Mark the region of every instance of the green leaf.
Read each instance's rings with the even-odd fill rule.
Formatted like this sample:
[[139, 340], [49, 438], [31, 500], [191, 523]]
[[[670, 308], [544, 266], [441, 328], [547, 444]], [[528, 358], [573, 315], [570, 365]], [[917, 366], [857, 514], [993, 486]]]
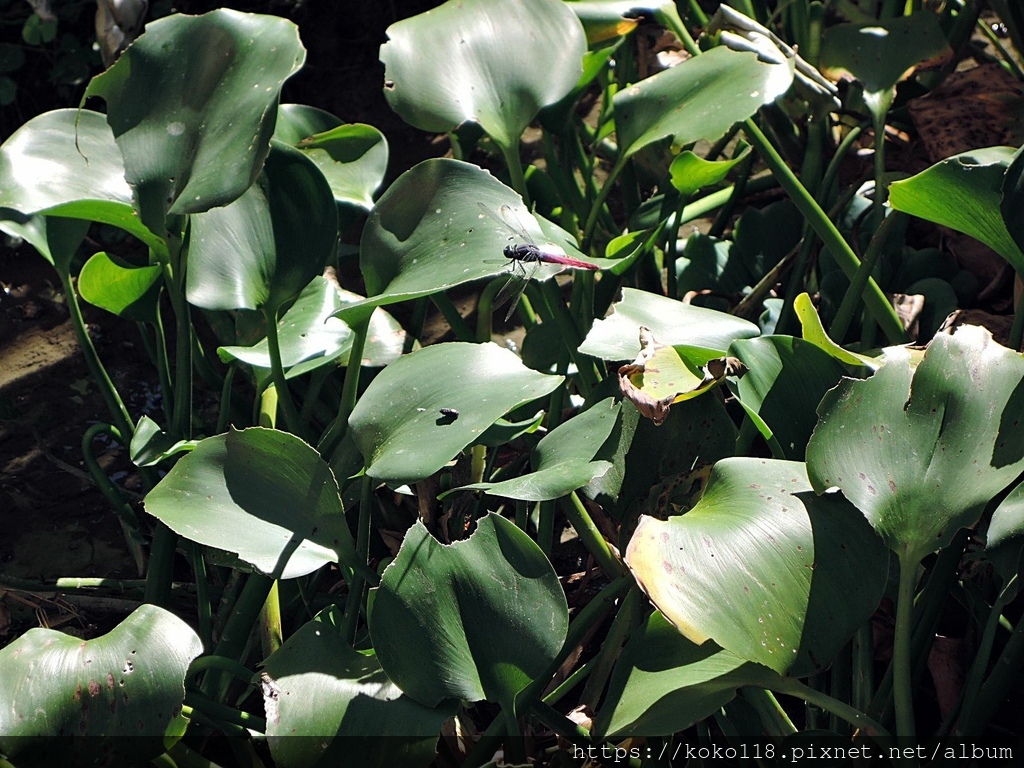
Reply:
[[[450, 159], [432, 159], [420, 163], [402, 175], [383, 194], [367, 220], [360, 246], [360, 265], [370, 298], [365, 304], [380, 305], [429, 295], [464, 283], [506, 273], [510, 266], [501, 251], [510, 243], [510, 230], [482, 210], [481, 205], [496, 216], [503, 205], [511, 206], [520, 224], [537, 243], [550, 243], [562, 248], [570, 256], [605, 265], [603, 260], [588, 259], [577, 250], [575, 240], [568, 233], [549, 222], [528, 212], [517, 194], [477, 166]], [[563, 269], [557, 265], [542, 265], [533, 276], [544, 281]]]
[[310, 573], [327, 563], [336, 562], [348, 569], [357, 559], [334, 476], [315, 450], [289, 433], [258, 427], [205, 438], [180, 460], [145, 498], [145, 509], [187, 539], [230, 552], [272, 578], [293, 578]]
[[707, 359], [723, 355], [731, 342], [738, 338], [750, 338], [760, 334], [757, 326], [745, 320], [720, 312], [685, 304], [675, 300], [632, 288], [624, 288], [622, 301], [614, 305], [614, 313], [606, 319], [596, 321], [578, 351], [604, 360], [634, 360], [640, 348], [639, 331], [641, 326], [648, 327], [659, 342], [673, 346], [699, 347], [707, 350]]
[[164, 233], [167, 214], [193, 214], [231, 203], [254, 183], [266, 159], [276, 117], [278, 96], [285, 80], [300, 69], [306, 57], [295, 25], [286, 19], [222, 9], [199, 16], [173, 15], [148, 23], [146, 30], [107, 71], [91, 80], [84, 97], [99, 96], [107, 102], [107, 118], [124, 158], [125, 177], [134, 190], [141, 219], [153, 232]]
[[814, 496], [802, 463], [731, 457], [715, 464], [702, 498], [688, 513], [664, 520], [643, 516], [626, 550], [625, 561], [653, 603], [686, 638], [699, 645], [710, 639], [742, 659], [757, 662], [781, 674], [804, 675], [826, 667], [861, 623], [869, 618], [882, 596], [887, 576], [887, 552], [859, 514], [838, 495]]
[[20, 766], [95, 765], [100, 754], [106, 766], [135, 766], [165, 752], [165, 735], [181, 731], [186, 721], [180, 713], [185, 694], [184, 681], [190, 662], [202, 653], [202, 642], [186, 623], [162, 608], [147, 604], [140, 607], [107, 634], [88, 641], [50, 629], [33, 628], [0, 651], [0, 686], [5, 704], [0, 708], [0, 752]]
[[648, 145], [671, 137], [673, 150], [702, 139], [712, 141], [720, 137], [735, 123], [751, 116], [763, 105], [771, 102], [789, 88], [793, 78], [793, 70], [789, 64], [778, 65], [761, 62], [755, 54], [734, 52], [724, 47], [718, 47], [619, 91], [613, 99], [616, 129], [622, 159]]
[[476, 122], [496, 143], [507, 148], [516, 146], [523, 132], [542, 107], [557, 102], [574, 88], [581, 76], [586, 40], [582, 26], [567, 5], [556, 0], [452, 0], [432, 10], [392, 25], [387, 29], [388, 41], [381, 48], [380, 57], [385, 66], [385, 95], [390, 106], [408, 123], [425, 131], [446, 133], [466, 122]]
[[479, 521], [472, 537], [445, 547], [432, 538], [419, 521], [408, 531], [396, 559], [384, 571], [379, 588], [372, 590], [368, 618], [371, 638], [384, 671], [408, 696], [430, 707], [448, 699], [495, 701], [512, 711], [515, 696], [545, 669], [562, 647], [568, 626], [567, 604], [555, 571], [539, 547], [511, 522], [490, 513]]
[[[278, 338], [283, 367], [288, 378], [300, 375], [346, 355], [352, 344], [352, 331], [344, 322], [333, 316], [342, 306], [342, 299], [333, 282], [321, 276], [316, 276], [278, 322]], [[268, 341], [264, 339], [252, 346], [225, 346], [218, 348], [218, 355], [225, 363], [235, 360], [260, 368], [270, 370], [271, 364]]]
[[162, 268], [158, 265], [136, 267], [104, 252], [98, 252], [91, 257], [83, 267], [78, 279], [78, 289], [83, 299], [120, 317], [141, 322], [155, 322], [161, 286]]
[[787, 336], [767, 336], [754, 339], [736, 341], [729, 347], [729, 355], [739, 358], [749, 370], [738, 382], [736, 388], [739, 398], [765, 421], [784, 450], [786, 459], [803, 460], [807, 442], [817, 422], [815, 408], [827, 391], [836, 385], [845, 372], [845, 367], [811, 342]]
[[162, 430], [158, 424], [149, 417], [144, 415], [140, 418], [130, 443], [129, 450], [131, 461], [138, 467], [152, 466], [169, 457], [194, 448], [198, 441], [183, 441]]
[[267, 741], [276, 766], [280, 768], [302, 768], [353, 765], [384, 768], [397, 765], [426, 767], [435, 757], [437, 737], [443, 721], [454, 714], [455, 706], [428, 708], [410, 699], [385, 675], [374, 655], [356, 652], [340, 635], [341, 611], [331, 605], [301, 627], [263, 663], [262, 689], [267, 721]]
[[670, 165], [669, 172], [672, 185], [684, 196], [690, 197], [702, 188], [714, 185], [724, 180], [732, 168], [746, 158], [750, 151], [749, 147], [745, 147], [732, 158], [728, 160], [710, 161], [698, 156], [689, 150], [682, 151]]
[[1014, 149], [1007, 147], [992, 147], [965, 152], [946, 159], [907, 179], [892, 183], [889, 188], [889, 203], [893, 208], [964, 233], [989, 246], [1003, 257], [1019, 272], [1024, 273], [1024, 254], [1008, 231], [1006, 222], [1000, 212], [1003, 178], [1014, 156]]
[[313, 163], [300, 152], [283, 144], [275, 144], [266, 162], [265, 171], [258, 182], [231, 204], [192, 216], [186, 292], [189, 302], [205, 309], [267, 309], [275, 312], [283, 304], [296, 297], [323, 269], [333, 252], [337, 236], [337, 212], [328, 183]]
[[[433, 345], [403, 357], [386, 368], [376, 377], [359, 400], [349, 419], [349, 425], [364, 459], [367, 475], [396, 484], [417, 481], [433, 474], [465, 447], [476, 442], [496, 420], [514, 408], [547, 394], [561, 383], [563, 377], [541, 374], [526, 368], [515, 354], [494, 344], [452, 343]], [[454, 420], [443, 418], [440, 408], [454, 408], [461, 414]]]
[[388, 147], [384, 135], [374, 127], [361, 124], [345, 124], [327, 112], [303, 105], [288, 104], [280, 106], [275, 138], [298, 148], [312, 160], [325, 176], [337, 202], [350, 204], [368, 211], [373, 207], [373, 195], [383, 181], [388, 162]]
[[1024, 251], [1024, 146], [1015, 152], [1009, 165], [1006, 170], [1001, 186], [1001, 196], [1000, 207], [1005, 227], [1020, 251]]
[[746, 683], [742, 669], [748, 662], [712, 643], [696, 645], [682, 636], [657, 610], [630, 638], [617, 662], [610, 681], [606, 703], [599, 712], [593, 728], [595, 739], [616, 741], [629, 736], [646, 737], [676, 733], [713, 714], [734, 697], [736, 688]]
[[34, 13], [27, 18], [22, 28], [22, 38], [29, 46], [40, 46], [53, 41], [56, 37], [58, 22], [56, 18], [45, 19]]
[[530, 454], [533, 472], [498, 483], [484, 482], [463, 486], [447, 493], [463, 490], [483, 490], [490, 495], [530, 501], [558, 499], [589, 483], [609, 470], [612, 465], [605, 460], [593, 461], [594, 456], [608, 438], [617, 422], [620, 406], [610, 398], [594, 405], [582, 413], [563, 423], [541, 440]]
[[865, 366], [873, 370], [878, 369], [879, 363], [873, 359], [866, 356], [853, 353], [846, 350], [834, 342], [827, 334], [808, 294], [800, 293], [794, 301], [794, 310], [798, 317], [801, 327], [801, 331], [804, 339], [818, 347], [837, 360], [851, 366]]
[[992, 341], [989, 331], [967, 325], [952, 336], [936, 336], [915, 371], [907, 358], [890, 360], [867, 380], [844, 380], [822, 400], [818, 410], [820, 418], [807, 450], [808, 473], [817, 492], [836, 486], [857, 506], [906, 567], [916, 564], [923, 556], [946, 546], [959, 528], [975, 524], [985, 505], [1024, 469], [1024, 432], [1019, 425], [1024, 402], [1024, 358]]
[[928, 10], [897, 18], [858, 24], [837, 24], [826, 29], [822, 43], [821, 68], [845, 70], [864, 85], [865, 102], [876, 119], [881, 119], [888, 110], [895, 92], [895, 87], [916, 64], [947, 51], [948, 45], [937, 16]]
[[123, 229], [152, 247], [165, 248], [163, 241], [141, 224], [132, 207], [132, 192], [126, 181], [121, 155], [103, 115], [89, 111], [68, 109], [44, 113], [20, 127], [0, 148], [0, 208], [9, 208], [25, 214], [44, 212], [49, 214], [104, 223]]
[[12, 236], [22, 238], [36, 249], [38, 253], [61, 273], [69, 275], [73, 260], [90, 227], [88, 221], [44, 215], [26, 215], [13, 210], [0, 208], [0, 230]]
[[[1019, 577], [1021, 556], [1024, 546], [1024, 483], [1017, 485], [1000, 503], [993, 513], [986, 532], [986, 558], [991, 562], [1002, 579], [1004, 587], [1014, 584], [1014, 579]], [[1019, 590], [1019, 581], [1014, 588]]]

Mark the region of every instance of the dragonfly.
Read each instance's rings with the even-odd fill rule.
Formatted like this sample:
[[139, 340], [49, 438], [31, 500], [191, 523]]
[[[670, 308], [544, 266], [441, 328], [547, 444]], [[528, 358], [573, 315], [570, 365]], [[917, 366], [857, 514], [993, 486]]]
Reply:
[[510, 320], [529, 281], [535, 274], [541, 263], [557, 264], [578, 269], [599, 270], [598, 266], [568, 256], [563, 249], [553, 244], [538, 245], [533, 240], [521, 223], [511, 206], [505, 204], [500, 207], [497, 214], [480, 202], [480, 210], [510, 232], [509, 241], [517, 239], [522, 242], [507, 244], [503, 250], [504, 256], [510, 260], [510, 270], [508, 279], [502, 287], [494, 300], [493, 308], [500, 308], [507, 300], [511, 302], [505, 317], [506, 322]]

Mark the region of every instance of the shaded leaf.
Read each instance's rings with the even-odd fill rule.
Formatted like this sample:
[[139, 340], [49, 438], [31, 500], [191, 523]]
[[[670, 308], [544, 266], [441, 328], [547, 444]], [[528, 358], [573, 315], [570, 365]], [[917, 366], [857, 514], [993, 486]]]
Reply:
[[428, 708], [408, 698], [384, 673], [374, 655], [355, 652], [340, 635], [341, 611], [332, 605], [297, 630], [263, 663], [262, 690], [267, 719], [267, 740], [276, 765], [282, 768], [348, 765], [386, 768], [396, 765], [425, 767], [434, 759], [436, 742], [442, 722], [454, 713], [455, 706]]
[[566, 601], [556, 574], [546, 556], [526, 534], [501, 517], [491, 513], [480, 520], [471, 538], [446, 546], [433, 539], [419, 521], [408, 531], [398, 555], [383, 573], [380, 586], [371, 592], [369, 623], [371, 638], [385, 672], [407, 695], [425, 705], [434, 706], [446, 699], [492, 700], [511, 710], [516, 694], [540, 674], [560, 650], [566, 635], [568, 620]]
[[589, 483], [610, 469], [611, 463], [601, 460], [593, 461], [594, 456], [608, 438], [617, 421], [620, 406], [609, 398], [592, 406], [580, 414], [564, 422], [541, 440], [531, 453], [532, 472], [497, 483], [484, 482], [463, 486], [452, 491], [482, 490], [489, 495], [532, 501], [558, 499]]
[[673, 734], [714, 713], [735, 696], [736, 688], [747, 683], [743, 668], [747, 662], [713, 643], [695, 644], [681, 635], [661, 613], [656, 610], [630, 638], [617, 662], [610, 681], [608, 694], [594, 725], [595, 738], [617, 740], [627, 736], [652, 736]]
[[652, 602], [682, 634], [698, 646], [709, 639], [745, 660], [757, 662], [781, 674], [803, 675], [826, 667], [862, 622], [876, 609], [885, 585], [887, 555], [881, 543], [856, 511], [841, 498], [814, 496], [802, 463], [731, 457], [716, 463], [701, 500], [688, 513], [663, 521], [643, 516], [627, 548], [625, 561]]

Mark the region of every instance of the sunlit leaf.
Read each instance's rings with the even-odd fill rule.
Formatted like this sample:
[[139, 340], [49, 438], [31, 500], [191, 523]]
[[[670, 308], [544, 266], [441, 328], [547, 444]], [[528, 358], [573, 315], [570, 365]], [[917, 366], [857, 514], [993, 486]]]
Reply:
[[275, 309], [299, 294], [323, 269], [333, 252], [337, 236], [337, 211], [327, 182], [314, 164], [299, 151], [282, 144], [275, 144], [260, 180], [231, 204], [192, 216], [186, 292], [189, 302], [206, 309]]
[[1024, 470], [1024, 431], [1019, 427], [1024, 409], [1024, 358], [994, 342], [988, 330], [964, 325], [954, 336], [936, 336], [915, 371], [907, 360], [890, 360], [867, 380], [844, 380], [822, 400], [818, 410], [820, 419], [807, 449], [808, 473], [817, 492], [836, 486], [856, 505], [905, 565], [916, 564], [922, 557], [947, 545], [959, 528], [974, 524], [987, 503]]
[[256, 179], [266, 159], [277, 113], [277, 101], [283, 82], [301, 67], [306, 56], [294, 24], [282, 18], [221, 9], [199, 16], [173, 15], [148, 23], [146, 30], [107, 71], [92, 80], [84, 96], [101, 96], [107, 104], [107, 118], [124, 159], [125, 177], [134, 190], [141, 221], [158, 234], [164, 232], [166, 215], [202, 212], [235, 201]]
[[[469, 344], [452, 342], [433, 345], [403, 357], [386, 368], [376, 377], [359, 400], [349, 419], [350, 428], [364, 459], [367, 473], [372, 477], [398, 484], [420, 480], [440, 469], [465, 447], [475, 442], [503, 415], [518, 406], [549, 393], [562, 381], [562, 377], [545, 375], [526, 368], [515, 354], [494, 344]], [[446, 417], [439, 410], [443, 408], [454, 409], [460, 414], [456, 418]]]
[[184, 681], [189, 664], [204, 651], [198, 636], [185, 622], [160, 607], [144, 604], [106, 634], [87, 641], [52, 629], [33, 628], [0, 651], [0, 751], [20, 766], [95, 765], [96, 757], [103, 754], [103, 766], [135, 766], [165, 752], [165, 734], [180, 732], [185, 722], [181, 712], [185, 694]]
[[718, 47], [621, 90], [614, 97], [615, 124], [621, 152], [627, 156], [656, 141], [671, 138], [674, 149], [701, 139], [713, 141], [721, 136], [735, 123], [751, 116], [763, 105], [772, 101], [788, 89], [793, 79], [793, 68], [787, 64], [771, 64], [760, 61], [755, 54], [734, 52], [724, 47]]
[[120, 317], [139, 321], [154, 322], [156, 318], [162, 271], [159, 265], [135, 267], [105, 252], [97, 252], [85, 263], [79, 276], [78, 287], [83, 299]]
[[647, 327], [660, 342], [668, 345], [697, 347], [709, 350], [706, 359], [723, 355], [733, 339], [754, 337], [760, 334], [757, 326], [745, 320], [720, 312], [690, 305], [668, 298], [631, 288], [624, 288], [622, 301], [613, 305], [613, 313], [607, 318], [594, 323], [579, 351], [605, 360], [632, 360], [640, 349], [639, 330], [641, 326]]
[[699, 645], [710, 639], [742, 659], [756, 662], [783, 674], [804, 675], [827, 666], [860, 624], [872, 615], [882, 595], [887, 576], [887, 555], [882, 544], [854, 508], [836, 494], [823, 497], [814, 496], [802, 463], [733, 457], [716, 463], [701, 500], [687, 513], [664, 520], [643, 516], [625, 553], [625, 561], [653, 603], [684, 636]]
[[1001, 255], [1019, 272], [1024, 272], [1024, 254], [1008, 231], [1006, 222], [1000, 212], [1003, 178], [1014, 156], [1014, 149], [1009, 147], [990, 147], [965, 152], [943, 160], [918, 174], [907, 179], [892, 183], [889, 188], [889, 203], [893, 208], [964, 233], [987, 245]]
[[186, 539], [238, 554], [239, 558], [274, 578], [293, 578], [307, 574], [328, 563], [337, 562], [347, 568], [356, 562], [354, 545], [346, 522], [338, 487], [330, 468], [310, 446], [288, 433], [258, 427], [205, 438], [180, 460], [145, 498], [145, 509]]
[[582, 25], [565, 4], [557, 0], [456, 0], [390, 26], [379, 56], [385, 65], [385, 95], [390, 105], [405, 121], [422, 130], [445, 133], [468, 121], [478, 123], [498, 144], [512, 148], [541, 108], [558, 101], [575, 87], [581, 74], [586, 41]]

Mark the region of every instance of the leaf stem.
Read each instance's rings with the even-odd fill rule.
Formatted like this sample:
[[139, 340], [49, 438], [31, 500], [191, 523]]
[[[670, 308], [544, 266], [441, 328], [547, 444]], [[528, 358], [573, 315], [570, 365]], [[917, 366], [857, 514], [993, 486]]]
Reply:
[[[896, 610], [893, 656], [893, 689], [897, 734], [901, 744], [911, 744], [915, 742], [915, 731], [912, 684], [911, 640], [913, 625], [914, 599], [917, 565], [907, 554], [899, 558], [900, 566], [898, 599]], [[909, 757], [906, 764], [911, 765], [916, 761]]]
[[598, 564], [610, 578], [615, 578], [624, 574], [626, 570], [622, 562], [602, 535], [582, 502], [577, 492], [573, 491], [563, 500], [563, 511], [584, 545], [594, 557]]
[[[827, 215], [808, 192], [752, 119], [747, 119], [743, 124], [748, 137], [783, 188], [825, 245], [848, 278], [852, 280], [861, 262]], [[873, 278], [869, 278], [865, 301], [867, 307], [892, 343], [904, 343], [908, 339], [895, 312]]]
[[279, 401], [285, 416], [285, 420], [291, 432], [306, 441], [305, 431], [290, 391], [283, 367], [278, 332], [276, 310], [265, 307], [264, 313], [272, 377]]

